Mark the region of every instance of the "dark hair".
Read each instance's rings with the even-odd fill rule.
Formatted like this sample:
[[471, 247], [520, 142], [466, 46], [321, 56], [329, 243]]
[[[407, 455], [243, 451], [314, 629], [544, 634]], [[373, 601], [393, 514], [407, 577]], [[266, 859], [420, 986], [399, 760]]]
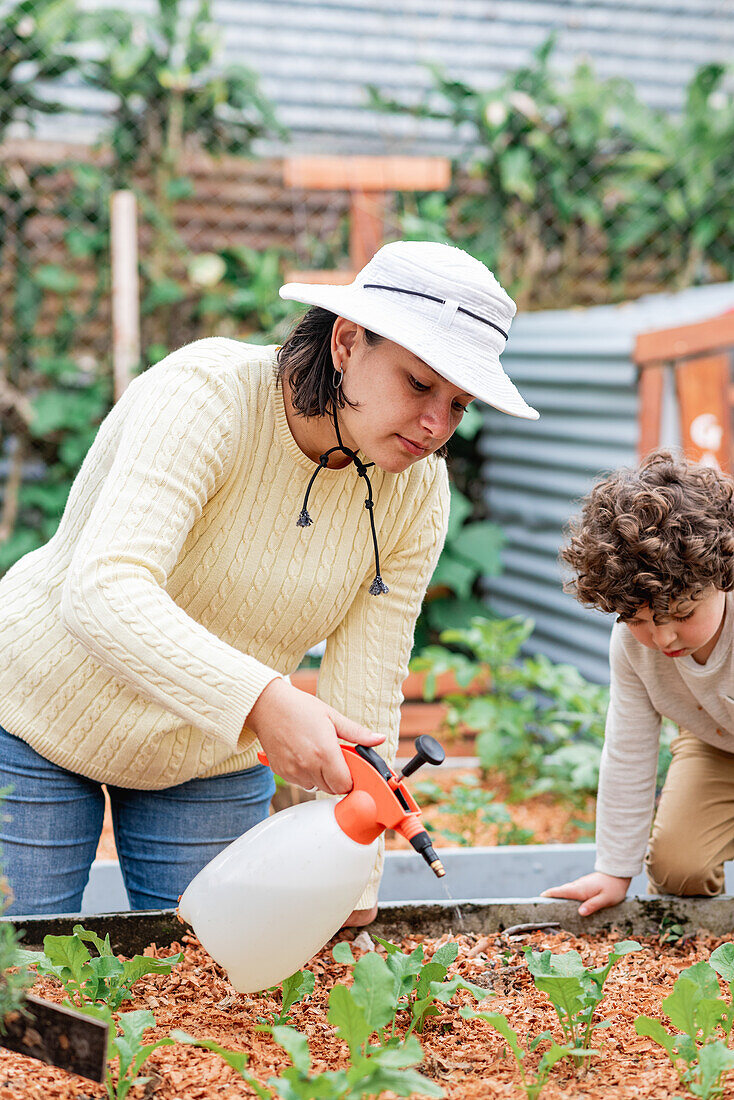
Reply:
[[621, 468], [598, 483], [582, 502], [582, 513], [568, 524], [569, 544], [561, 550], [561, 559], [573, 568], [577, 576], [563, 587], [582, 603], [618, 613], [622, 620], [633, 617], [639, 607], [648, 604], [655, 617], [669, 615], [671, 604], [686, 596], [697, 600], [710, 585], [722, 591], [734, 590], [734, 482], [719, 470], [675, 457], [667, 451], [655, 451], [636, 469]]
[[[348, 403], [352, 408], [357, 404], [346, 397], [341, 386], [335, 386], [333, 362], [331, 354], [331, 335], [337, 315], [321, 307], [312, 306], [298, 322], [277, 353], [278, 375], [282, 386], [287, 381], [290, 386], [294, 408], [300, 415], [311, 417], [331, 414], [335, 408], [344, 408]], [[368, 346], [375, 347], [385, 338], [364, 327], [365, 340]], [[447, 458], [448, 453], [445, 445], [434, 452], [438, 457]]]
[[[334, 371], [331, 353], [331, 335], [337, 315], [321, 307], [312, 306], [296, 325], [277, 353], [278, 373], [282, 384], [287, 380], [290, 386], [293, 404], [297, 412], [306, 417], [325, 416], [335, 408], [342, 408], [347, 404], [353, 405], [344, 395], [342, 388], [334, 385]], [[377, 346], [384, 338], [365, 328], [365, 340], [369, 346]]]

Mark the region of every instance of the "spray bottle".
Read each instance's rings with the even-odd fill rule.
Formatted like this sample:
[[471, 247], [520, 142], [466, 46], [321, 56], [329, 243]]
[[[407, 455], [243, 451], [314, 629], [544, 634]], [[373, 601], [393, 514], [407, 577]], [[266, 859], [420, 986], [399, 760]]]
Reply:
[[444, 749], [430, 736], [416, 738], [416, 754], [397, 775], [372, 748], [340, 745], [354, 784], [346, 796], [301, 803], [274, 814], [235, 840], [198, 873], [181, 896], [179, 911], [210, 955], [227, 970], [230, 983], [240, 992], [257, 992], [278, 984], [310, 960], [338, 930], [355, 907], [368, 882], [376, 857], [378, 836], [388, 827], [403, 834], [439, 878], [446, 874], [424, 828], [418, 806], [402, 781], [424, 763], [441, 764], [445, 757]]

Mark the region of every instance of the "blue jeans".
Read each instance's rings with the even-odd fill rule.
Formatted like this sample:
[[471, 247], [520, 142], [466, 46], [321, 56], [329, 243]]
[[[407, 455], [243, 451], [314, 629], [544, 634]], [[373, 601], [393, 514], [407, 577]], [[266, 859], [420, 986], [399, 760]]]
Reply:
[[[78, 912], [102, 829], [104, 810], [103, 785], [53, 764], [0, 726], [0, 786], [13, 788], [4, 795], [0, 809], [0, 862], [15, 898], [6, 913], [30, 915]], [[181, 893], [201, 868], [231, 841], [266, 817], [275, 787], [271, 769], [261, 766], [211, 778], [196, 779], [162, 790], [137, 790], [106, 785], [110, 797], [116, 846], [131, 907], [135, 909], [174, 908]]]

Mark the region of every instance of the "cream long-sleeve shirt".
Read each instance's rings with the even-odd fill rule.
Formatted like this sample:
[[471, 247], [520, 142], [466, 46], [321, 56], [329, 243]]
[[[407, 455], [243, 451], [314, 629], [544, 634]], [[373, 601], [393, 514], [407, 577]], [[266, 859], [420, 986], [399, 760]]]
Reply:
[[387, 736], [379, 751], [391, 760], [397, 745], [402, 682], [406, 675], [416, 617], [445, 536], [450, 502], [445, 462], [431, 457], [396, 475], [373, 468], [374, 513], [387, 596], [368, 595], [375, 568], [364, 482], [352, 467], [319, 472], [308, 505], [315, 524], [307, 529], [295, 525], [314, 463], [300, 451], [289, 429], [275, 367], [276, 349], [215, 337], [183, 347], [136, 379], [106, 418], [72, 488], [60, 526], [48, 544], [24, 557], [0, 580], [0, 724], [55, 763], [99, 782], [144, 789], [161, 789], [197, 777], [218, 775], [256, 765], [259, 744], [243, 723], [267, 683], [295, 670], [309, 647], [327, 638], [318, 687], [319, 697], [354, 720]]
[[734, 594], [727, 593], [724, 625], [720, 637], [705, 664], [699, 665], [692, 657], [670, 658], [637, 642], [624, 624], [614, 624], [610, 646], [611, 691], [600, 773], [596, 834], [597, 851], [596, 870], [619, 877], [632, 877], [641, 871], [653, 816], [661, 718], [666, 717], [720, 751], [734, 752]]

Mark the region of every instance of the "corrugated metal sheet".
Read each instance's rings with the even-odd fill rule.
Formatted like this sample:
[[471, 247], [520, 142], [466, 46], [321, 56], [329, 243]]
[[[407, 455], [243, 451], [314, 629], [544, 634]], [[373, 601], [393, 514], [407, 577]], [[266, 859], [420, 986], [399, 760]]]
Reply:
[[[492, 610], [501, 615], [523, 614], [535, 618], [537, 628], [526, 649], [575, 664], [587, 677], [602, 683], [608, 679], [607, 648], [613, 617], [587, 610], [562, 591], [562, 574], [557, 558], [566, 521], [578, 511], [578, 502], [601, 472], [636, 461], [637, 427], [636, 373], [630, 357], [638, 332], [704, 319], [734, 306], [734, 283], [688, 290], [674, 295], [653, 295], [630, 304], [528, 314], [515, 319], [503, 363], [527, 401], [541, 413], [540, 421], [519, 420], [487, 408], [480, 446], [484, 458], [482, 473], [489, 516], [503, 527], [507, 536], [503, 574], [487, 581], [487, 594]], [[669, 445], [677, 442], [674, 414], [667, 406], [661, 441]]]
[[[728, 61], [734, 54], [734, 0], [466, 0], [213, 0], [213, 15], [222, 30], [222, 60], [247, 64], [260, 75], [263, 91], [275, 101], [281, 121], [291, 129], [294, 149], [348, 152], [451, 152], [461, 144], [461, 136], [442, 122], [376, 114], [366, 108], [365, 84], [374, 83], [385, 93], [414, 103], [432, 83], [425, 63], [439, 63], [451, 75], [485, 89], [495, 86], [504, 73], [526, 63], [531, 52], [554, 30], [558, 33], [556, 60], [559, 68], [571, 68], [579, 54], [592, 59], [601, 77], [619, 76], [631, 79], [647, 103], [674, 111], [681, 103], [683, 88], [698, 65], [713, 60]], [[109, 100], [67, 83], [62, 96], [82, 114], [44, 120], [39, 135], [91, 140], [98, 132]], [[153, 0], [126, 0], [126, 9], [146, 13], [153, 10]], [[103, 7], [108, 0], [86, 0], [85, 8]]]

